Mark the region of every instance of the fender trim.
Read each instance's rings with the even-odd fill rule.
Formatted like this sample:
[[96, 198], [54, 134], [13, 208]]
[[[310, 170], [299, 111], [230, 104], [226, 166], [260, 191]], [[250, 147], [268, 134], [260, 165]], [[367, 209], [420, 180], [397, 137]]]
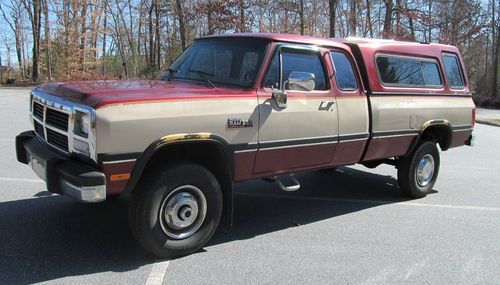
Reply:
[[444, 126], [447, 131], [448, 137], [446, 143], [442, 148], [443, 151], [447, 150], [449, 147], [451, 143], [452, 139], [452, 132], [453, 128], [451, 124], [448, 120], [441, 119], [439, 120], [431, 120], [424, 123], [421, 128], [417, 136], [414, 140], [409, 149], [407, 155], [405, 155], [405, 157], [411, 154], [419, 144], [421, 137], [424, 133], [429, 127], [438, 126]]
[[210, 142], [219, 144], [223, 148], [226, 162], [229, 166], [231, 180], [235, 178], [233, 177], [234, 171], [234, 151], [231, 145], [223, 138], [217, 135], [209, 133], [186, 133], [184, 134], [173, 134], [164, 136], [154, 142], [143, 152], [139, 155], [137, 157], [136, 163], [132, 171], [130, 179], [123, 193], [130, 193], [137, 184], [147, 164], [157, 151], [165, 147], [175, 144], [199, 142]]

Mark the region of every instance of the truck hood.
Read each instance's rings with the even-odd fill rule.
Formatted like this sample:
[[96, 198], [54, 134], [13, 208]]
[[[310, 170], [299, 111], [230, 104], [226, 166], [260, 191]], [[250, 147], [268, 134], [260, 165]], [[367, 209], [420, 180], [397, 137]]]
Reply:
[[222, 88], [218, 87], [214, 88], [207, 86], [203, 83], [178, 81], [142, 80], [117, 80], [113, 81], [87, 81], [60, 83], [47, 83], [40, 85], [37, 89], [44, 92], [78, 103], [90, 106], [96, 109], [111, 104], [119, 104], [136, 103], [152, 101], [181, 100], [190, 100], [226, 98], [248, 96], [256, 96], [255, 90], [236, 88]]

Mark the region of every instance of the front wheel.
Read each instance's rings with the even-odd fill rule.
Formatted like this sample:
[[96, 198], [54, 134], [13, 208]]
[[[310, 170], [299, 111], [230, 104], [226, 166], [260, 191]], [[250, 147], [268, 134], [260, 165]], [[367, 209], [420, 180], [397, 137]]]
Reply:
[[195, 252], [207, 243], [217, 228], [222, 212], [222, 196], [220, 184], [211, 172], [198, 164], [185, 164], [169, 167], [150, 176], [134, 191], [129, 212], [131, 229], [135, 237], [144, 248], [156, 256], [168, 258], [182, 256]]
[[431, 192], [434, 185], [437, 179], [439, 171], [440, 161], [439, 151], [435, 143], [430, 141], [426, 141], [419, 145], [414, 152], [410, 156], [400, 160], [397, 165], [398, 169], [398, 183], [402, 192], [414, 198], [420, 198], [424, 197]]

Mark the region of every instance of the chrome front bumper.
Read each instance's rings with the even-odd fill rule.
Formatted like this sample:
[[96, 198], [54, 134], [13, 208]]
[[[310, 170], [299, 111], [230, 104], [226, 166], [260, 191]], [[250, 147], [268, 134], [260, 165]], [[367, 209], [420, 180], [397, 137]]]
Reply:
[[32, 131], [28, 131], [20, 134], [16, 138], [16, 146], [17, 160], [22, 163], [30, 165], [35, 173], [46, 182], [47, 190], [53, 193], [64, 195], [85, 203], [94, 203], [106, 200], [106, 176], [95, 167], [85, 164], [77, 160], [64, 156], [53, 150], [47, 145], [37, 139]]

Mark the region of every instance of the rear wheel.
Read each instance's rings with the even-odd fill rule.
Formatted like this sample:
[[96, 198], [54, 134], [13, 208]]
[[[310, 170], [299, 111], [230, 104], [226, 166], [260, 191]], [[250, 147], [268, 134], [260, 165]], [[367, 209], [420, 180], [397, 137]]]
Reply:
[[220, 186], [214, 175], [205, 168], [196, 164], [182, 164], [165, 169], [149, 176], [134, 192], [129, 213], [130, 217], [130, 226], [135, 237], [144, 248], [153, 254], [162, 257], [176, 257], [186, 255], [196, 251], [207, 243], [215, 231], [220, 220], [222, 209], [222, 195]]
[[430, 141], [426, 141], [419, 145], [414, 152], [410, 156], [400, 160], [397, 165], [398, 169], [398, 183], [402, 191], [406, 194], [414, 198], [420, 198], [424, 197], [431, 192], [434, 185], [437, 179], [439, 171], [440, 161], [439, 151], [435, 143]]

